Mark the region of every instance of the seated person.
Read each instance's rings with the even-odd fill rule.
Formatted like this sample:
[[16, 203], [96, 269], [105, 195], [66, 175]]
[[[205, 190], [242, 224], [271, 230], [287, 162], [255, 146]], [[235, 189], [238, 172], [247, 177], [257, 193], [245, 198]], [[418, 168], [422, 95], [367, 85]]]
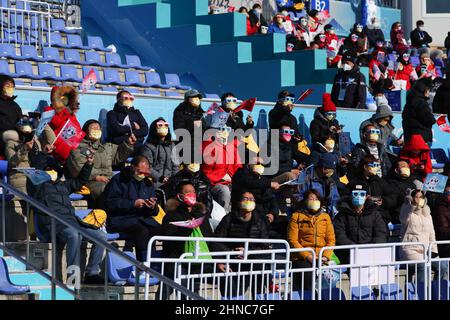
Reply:
[[[90, 192], [88, 198], [95, 201], [101, 196], [107, 184], [113, 176], [112, 167], [120, 164], [126, 161], [133, 151], [136, 140], [133, 134], [126, 140], [119, 145], [108, 143], [102, 143], [102, 129], [100, 123], [96, 120], [87, 120], [82, 129], [86, 134], [77, 149], [72, 150], [67, 162], [67, 168], [72, 178], [78, 176], [88, 154], [91, 153], [95, 154], [94, 161], [94, 165], [88, 183], [84, 186], [88, 188]], [[92, 203], [96, 206], [90, 208], [97, 208], [102, 204], [98, 203]]]
[[224, 126], [226, 127], [215, 128], [213, 135], [209, 140], [203, 141], [202, 150], [204, 161], [201, 166], [201, 169], [211, 182], [212, 187], [211, 190], [214, 200], [224, 208], [226, 212], [230, 212], [231, 190], [231, 185], [232, 179], [237, 170], [242, 167], [242, 162], [239, 155], [238, 148], [239, 142], [235, 139], [230, 141], [229, 136], [232, 128]]
[[149, 135], [146, 142], [139, 153], [148, 159], [152, 168], [152, 178], [155, 183], [155, 187], [158, 188], [169, 180], [169, 178], [178, 172], [179, 168], [179, 164], [173, 156], [174, 145], [172, 141], [168, 123], [161, 117], [152, 122], [149, 129]]
[[336, 112], [337, 110], [335, 105], [331, 99], [331, 95], [326, 92], [323, 96], [323, 103], [322, 107], [317, 108], [314, 114], [314, 117], [310, 124], [310, 133], [313, 146], [317, 141], [324, 141], [325, 136], [334, 135], [333, 140], [338, 143], [339, 139], [339, 135], [342, 131], [341, 127], [338, 120], [336, 118], [337, 113]]
[[363, 158], [367, 155], [371, 155], [381, 163], [381, 167], [378, 173], [379, 177], [386, 177], [391, 167], [391, 163], [386, 149], [384, 145], [380, 141], [381, 130], [376, 128], [373, 124], [368, 124], [362, 129], [363, 135], [360, 143], [356, 144], [353, 150], [350, 164], [352, 169], [350, 170], [351, 176], [356, 176], [359, 167]]
[[413, 134], [408, 141], [406, 141], [404, 146], [399, 154], [399, 158], [408, 161], [410, 165], [412, 174], [418, 179], [421, 180], [425, 179], [426, 175], [432, 172], [432, 164], [430, 154], [430, 148], [421, 135], [417, 134]]
[[347, 168], [348, 160], [340, 155], [338, 151], [338, 146], [335, 140], [335, 134], [330, 134], [327, 136], [321, 136], [320, 140], [313, 146], [313, 150], [311, 154], [311, 165], [317, 166], [321, 158], [327, 155], [331, 155], [335, 158], [334, 161], [337, 165], [336, 166], [336, 171], [334, 177], [336, 180], [341, 177], [344, 177], [347, 173]]
[[276, 33], [287, 34], [288, 32], [286, 31], [285, 24], [286, 20], [285, 16], [280, 13], [279, 13], [275, 15], [272, 22], [269, 26], [268, 34], [269, 33]]
[[[319, 192], [313, 189], [305, 191], [303, 196], [303, 200], [295, 213], [291, 216], [288, 227], [288, 241], [292, 249], [312, 248], [315, 251], [317, 260], [320, 252], [323, 247], [334, 246], [336, 242], [333, 225], [330, 217], [330, 213], [327, 213], [325, 203], [322, 202]], [[295, 252], [291, 254], [292, 260], [292, 268], [311, 268], [314, 257], [308, 252]], [[307, 290], [312, 290], [312, 276], [311, 272], [306, 272], [302, 273], [298, 273], [294, 279], [293, 290], [297, 291], [302, 289]], [[328, 250], [323, 253], [322, 262], [325, 263], [331, 260], [332, 250]], [[304, 283], [302, 286], [302, 276], [304, 276]]]
[[118, 145], [127, 140], [130, 135], [134, 134], [137, 140], [135, 148], [142, 146], [144, 139], [148, 133], [148, 125], [145, 119], [139, 110], [134, 107], [134, 96], [127, 91], [121, 90], [116, 97], [117, 100], [113, 110], [109, 111], [107, 114], [107, 138], [109, 142]]
[[[7, 75], [0, 75], [0, 136], [1, 138], [4, 132], [10, 130], [15, 130], [17, 124], [22, 117], [22, 110], [15, 100], [18, 97], [14, 95], [15, 87], [15, 82], [13, 78]], [[0, 139], [0, 157], [4, 155], [5, 144], [4, 144], [2, 139]]]
[[151, 175], [151, 167], [147, 158], [142, 156], [138, 156], [133, 159], [131, 166], [126, 167], [118, 174], [111, 179], [104, 191], [105, 207], [108, 213], [107, 226], [108, 231], [112, 233], [123, 233], [133, 240], [135, 244], [136, 257], [140, 261], [146, 261], [147, 247], [149, 240], [160, 231], [160, 225], [153, 217], [158, 214], [158, 208], [154, 185], [149, 178]]
[[398, 217], [391, 216], [391, 212], [395, 207], [395, 194], [386, 180], [379, 177], [378, 173], [380, 169], [380, 161], [376, 159], [371, 155], [369, 154], [364, 156], [360, 164], [357, 175], [354, 176], [349, 182], [346, 187], [348, 196], [353, 191], [356, 185], [361, 185], [368, 190], [369, 190], [367, 194], [372, 202], [379, 206], [379, 210], [387, 225], [389, 222], [398, 223]]
[[433, 80], [438, 77], [435, 65], [430, 56], [428, 53], [422, 53], [420, 57], [421, 64], [416, 67], [416, 72], [419, 78], [419, 79], [426, 78], [430, 78]]
[[230, 93], [224, 93], [221, 98], [222, 105], [222, 109], [230, 115], [227, 121], [226, 125], [234, 130], [241, 129], [245, 131], [254, 127], [254, 123], [252, 118], [250, 114], [248, 116], [246, 120], [246, 124], [244, 124], [243, 117], [243, 112], [239, 110], [236, 114], [234, 111], [238, 106], [237, 99], [233, 93], [229, 92]]
[[261, 27], [268, 27], [268, 25], [262, 13], [262, 9], [261, 4], [257, 3], [255, 3], [252, 8], [253, 9], [249, 11], [249, 16], [251, 28], [258, 28], [258, 32], [261, 32]]
[[[101, 241], [107, 242], [107, 234], [101, 229], [94, 229], [81, 224], [75, 214], [75, 210], [71, 203], [70, 194], [78, 190], [89, 181], [90, 176], [94, 161], [92, 156], [86, 157], [86, 162], [83, 166], [77, 178], [62, 180], [62, 168], [56, 160], [57, 159], [39, 152], [31, 157], [33, 167], [39, 170], [45, 170], [52, 180], [34, 187], [31, 195], [39, 202], [51, 209], [55, 213], [66, 223], [77, 228], [83, 228], [83, 231]], [[80, 259], [81, 245], [83, 238], [79, 233], [72, 228], [58, 221], [55, 221], [57, 243], [62, 244], [66, 244], [66, 252], [67, 266], [78, 266]], [[94, 244], [91, 250], [88, 263], [86, 267], [84, 282], [86, 284], [104, 284], [104, 280], [99, 276], [104, 253], [103, 248]], [[37, 226], [43, 238], [41, 241], [46, 242], [51, 242], [52, 226], [52, 219], [46, 214], [37, 211]]]

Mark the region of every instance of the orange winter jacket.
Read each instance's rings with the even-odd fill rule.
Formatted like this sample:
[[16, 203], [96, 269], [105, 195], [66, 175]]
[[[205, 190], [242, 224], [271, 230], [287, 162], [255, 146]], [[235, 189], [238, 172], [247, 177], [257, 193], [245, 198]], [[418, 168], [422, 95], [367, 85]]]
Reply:
[[[318, 258], [320, 250], [324, 247], [329, 246], [335, 246], [336, 243], [334, 229], [329, 215], [325, 212], [315, 215], [311, 215], [307, 210], [301, 210], [294, 213], [291, 218], [288, 225], [288, 242], [292, 248], [312, 248], [316, 254], [316, 258]], [[306, 260], [306, 257], [311, 253], [307, 252], [303, 252], [299, 253], [295, 253], [291, 256], [293, 260]], [[331, 260], [332, 250], [328, 250], [324, 252], [323, 256]]]

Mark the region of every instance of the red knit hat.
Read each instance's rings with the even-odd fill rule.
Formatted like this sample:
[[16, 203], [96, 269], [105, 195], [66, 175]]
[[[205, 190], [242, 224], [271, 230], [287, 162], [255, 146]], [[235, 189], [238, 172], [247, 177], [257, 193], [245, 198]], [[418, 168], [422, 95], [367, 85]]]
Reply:
[[331, 95], [328, 93], [324, 93], [323, 96], [323, 105], [320, 109], [324, 112], [336, 112], [336, 107], [334, 103], [331, 98]]

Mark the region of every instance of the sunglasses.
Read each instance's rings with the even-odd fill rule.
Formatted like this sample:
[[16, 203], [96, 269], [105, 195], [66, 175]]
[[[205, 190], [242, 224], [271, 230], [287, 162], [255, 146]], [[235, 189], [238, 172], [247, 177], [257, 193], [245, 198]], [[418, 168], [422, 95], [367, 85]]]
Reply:
[[336, 117], [337, 113], [335, 112], [327, 112], [326, 111], [325, 116], [332, 116]]
[[356, 191], [352, 191], [352, 196], [355, 197], [366, 197], [367, 193], [366, 191], [362, 191], [354, 190]]
[[134, 101], [135, 98], [132, 96], [126, 95], [122, 97], [123, 100], [127, 100]]
[[164, 127], [168, 128], [169, 127], [169, 123], [165, 122], [159, 122], [158, 124], [157, 122], [157, 127], [160, 128]]
[[226, 98], [225, 101], [227, 103], [237, 103], [238, 99], [236, 98]]
[[289, 43], [288, 42], [287, 47], [292, 48], [296, 47], [295, 46], [294, 44]]
[[231, 132], [232, 128], [230, 127], [222, 127], [218, 129], [220, 130], [218, 131], [225, 132], [229, 132], [227, 133]]
[[375, 168], [380, 168], [381, 166], [381, 164], [379, 163], [373, 162], [375, 163], [370, 163], [369, 162], [368, 167]]
[[320, 39], [324, 39], [327, 37], [324, 35], [320, 35], [319, 37]]
[[351, 38], [353, 39], [357, 39], [360, 37], [356, 35], [352, 35]]
[[295, 130], [291, 129], [283, 129], [282, 132], [282, 134], [286, 134], [293, 135], [295, 134]]
[[403, 54], [403, 58], [406, 59], [407, 59], [411, 56], [408, 54]]
[[286, 97], [282, 100], [284, 101], [289, 102], [295, 102], [295, 98], [293, 97]]
[[243, 197], [242, 200], [245, 201], [253, 201], [254, 203], [255, 199], [256, 198]]
[[368, 132], [371, 134], [379, 134], [382, 132], [378, 129], [370, 129]]

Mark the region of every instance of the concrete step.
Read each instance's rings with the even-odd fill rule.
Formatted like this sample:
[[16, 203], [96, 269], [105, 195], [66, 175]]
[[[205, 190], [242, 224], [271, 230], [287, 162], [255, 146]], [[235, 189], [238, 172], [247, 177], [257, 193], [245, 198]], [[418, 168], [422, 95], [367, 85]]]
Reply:
[[[37, 300], [52, 300], [51, 291], [51, 286], [31, 286], [30, 289], [32, 293], [39, 295], [39, 299]], [[56, 300], [75, 300], [73, 296], [63, 289], [57, 287], [56, 290]]]

